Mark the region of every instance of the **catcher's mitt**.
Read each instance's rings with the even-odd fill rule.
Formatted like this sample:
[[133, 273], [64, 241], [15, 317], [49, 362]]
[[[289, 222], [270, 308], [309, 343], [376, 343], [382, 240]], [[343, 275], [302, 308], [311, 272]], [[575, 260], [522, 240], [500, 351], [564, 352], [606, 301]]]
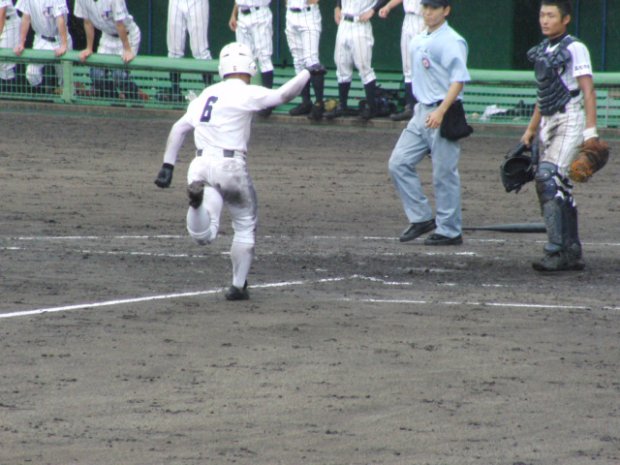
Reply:
[[609, 157], [609, 145], [597, 138], [590, 138], [583, 143], [577, 156], [571, 164], [569, 171], [569, 178], [576, 182], [587, 182], [593, 174], [603, 168], [607, 162]]

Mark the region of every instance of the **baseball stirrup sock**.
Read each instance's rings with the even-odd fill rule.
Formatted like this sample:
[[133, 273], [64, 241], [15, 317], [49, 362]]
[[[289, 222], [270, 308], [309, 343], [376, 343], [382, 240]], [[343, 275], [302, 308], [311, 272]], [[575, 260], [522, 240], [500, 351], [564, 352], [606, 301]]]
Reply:
[[233, 241], [231, 248], [231, 258], [233, 269], [233, 285], [238, 288], [242, 289], [246, 281], [250, 269], [254, 254], [254, 245], [250, 244], [235, 242]]

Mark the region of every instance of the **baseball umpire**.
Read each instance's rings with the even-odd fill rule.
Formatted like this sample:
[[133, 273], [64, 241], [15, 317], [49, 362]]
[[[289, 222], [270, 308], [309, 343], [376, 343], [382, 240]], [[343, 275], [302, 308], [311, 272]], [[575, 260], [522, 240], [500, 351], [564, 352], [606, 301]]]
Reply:
[[591, 144], [598, 140], [596, 113], [596, 98], [592, 75], [592, 69], [589, 51], [583, 43], [567, 33], [567, 27], [571, 20], [572, 10], [571, 2], [567, 0], [542, 0], [539, 15], [539, 22], [545, 40], [528, 51], [528, 58], [534, 65], [537, 84], [537, 102], [529, 124], [520, 140], [529, 146], [538, 132], [541, 151], [535, 178], [537, 194], [547, 231], [548, 240], [544, 248], [544, 258], [532, 263], [534, 269], [540, 271], [582, 270], [585, 265], [582, 258], [582, 249], [578, 233], [577, 208], [572, 194], [573, 186], [568, 176], [571, 162], [577, 154], [582, 143]]
[[310, 71], [303, 70], [278, 89], [268, 89], [262, 86], [250, 85], [250, 79], [256, 72], [257, 68], [250, 49], [243, 44], [235, 42], [225, 46], [220, 53], [219, 72], [223, 81], [208, 87], [194, 100], [189, 104], [186, 114], [174, 124], [168, 138], [164, 158], [164, 164], [155, 181], [159, 187], [169, 187], [172, 177], [172, 170], [179, 150], [187, 133], [193, 130], [197, 151], [196, 156], [190, 165], [187, 173], [189, 205], [186, 221], [189, 234], [200, 245], [212, 243], [218, 233], [221, 210], [225, 205], [231, 215], [234, 233], [231, 248], [232, 274], [232, 285], [225, 294], [226, 300], [247, 300], [249, 296], [247, 285], [247, 277], [254, 255], [257, 220], [257, 201], [255, 189], [247, 168], [247, 147], [250, 136], [252, 115], [259, 110], [280, 105], [293, 99], [299, 94], [311, 77]]

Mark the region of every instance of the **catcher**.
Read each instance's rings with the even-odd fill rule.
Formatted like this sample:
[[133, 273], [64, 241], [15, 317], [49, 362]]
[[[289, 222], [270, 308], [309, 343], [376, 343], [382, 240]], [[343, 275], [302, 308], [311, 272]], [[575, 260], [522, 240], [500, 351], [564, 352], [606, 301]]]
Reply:
[[[540, 141], [540, 151], [538, 164], [534, 180], [549, 240], [544, 247], [544, 256], [531, 264], [535, 270], [546, 272], [583, 269], [582, 249], [578, 233], [577, 209], [572, 192], [573, 185], [569, 176], [576, 181], [582, 181], [604, 165], [608, 152], [605, 144], [598, 139], [596, 124], [596, 99], [589, 51], [583, 43], [567, 33], [567, 27], [571, 20], [572, 8], [570, 0], [542, 0], [540, 9], [539, 22], [545, 39], [527, 52], [528, 58], [534, 65], [537, 88], [537, 101], [532, 117], [521, 139], [527, 146], [531, 145], [537, 133]], [[579, 178], [579, 167], [585, 166], [591, 170]], [[570, 170], [574, 159], [575, 168]]]

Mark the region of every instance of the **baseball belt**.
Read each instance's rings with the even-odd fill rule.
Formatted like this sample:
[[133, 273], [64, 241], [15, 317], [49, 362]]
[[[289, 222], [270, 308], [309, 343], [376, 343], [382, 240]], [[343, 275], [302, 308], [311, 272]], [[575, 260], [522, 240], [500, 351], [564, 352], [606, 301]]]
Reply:
[[356, 16], [352, 15], [345, 14], [343, 18], [346, 21], [351, 22], [355, 22], [357, 18]]
[[262, 7], [258, 6], [253, 6], [255, 7], [248, 7], [240, 8], [239, 10], [241, 14], [246, 15], [252, 12], [252, 10], [258, 11]]
[[55, 42], [57, 41], [55, 37], [45, 36], [41, 35], [40, 37], [45, 40], [49, 42]]
[[304, 11], [311, 11], [311, 7], [309, 6], [308, 6], [304, 8], [289, 8], [289, 12], [290, 11], [294, 13], [300, 13]]
[[[228, 158], [234, 158], [235, 154], [235, 150], [223, 149], [221, 151], [223, 157]], [[203, 152], [203, 150], [199, 148], [196, 152], [196, 156], [198, 157], [202, 156]]]

